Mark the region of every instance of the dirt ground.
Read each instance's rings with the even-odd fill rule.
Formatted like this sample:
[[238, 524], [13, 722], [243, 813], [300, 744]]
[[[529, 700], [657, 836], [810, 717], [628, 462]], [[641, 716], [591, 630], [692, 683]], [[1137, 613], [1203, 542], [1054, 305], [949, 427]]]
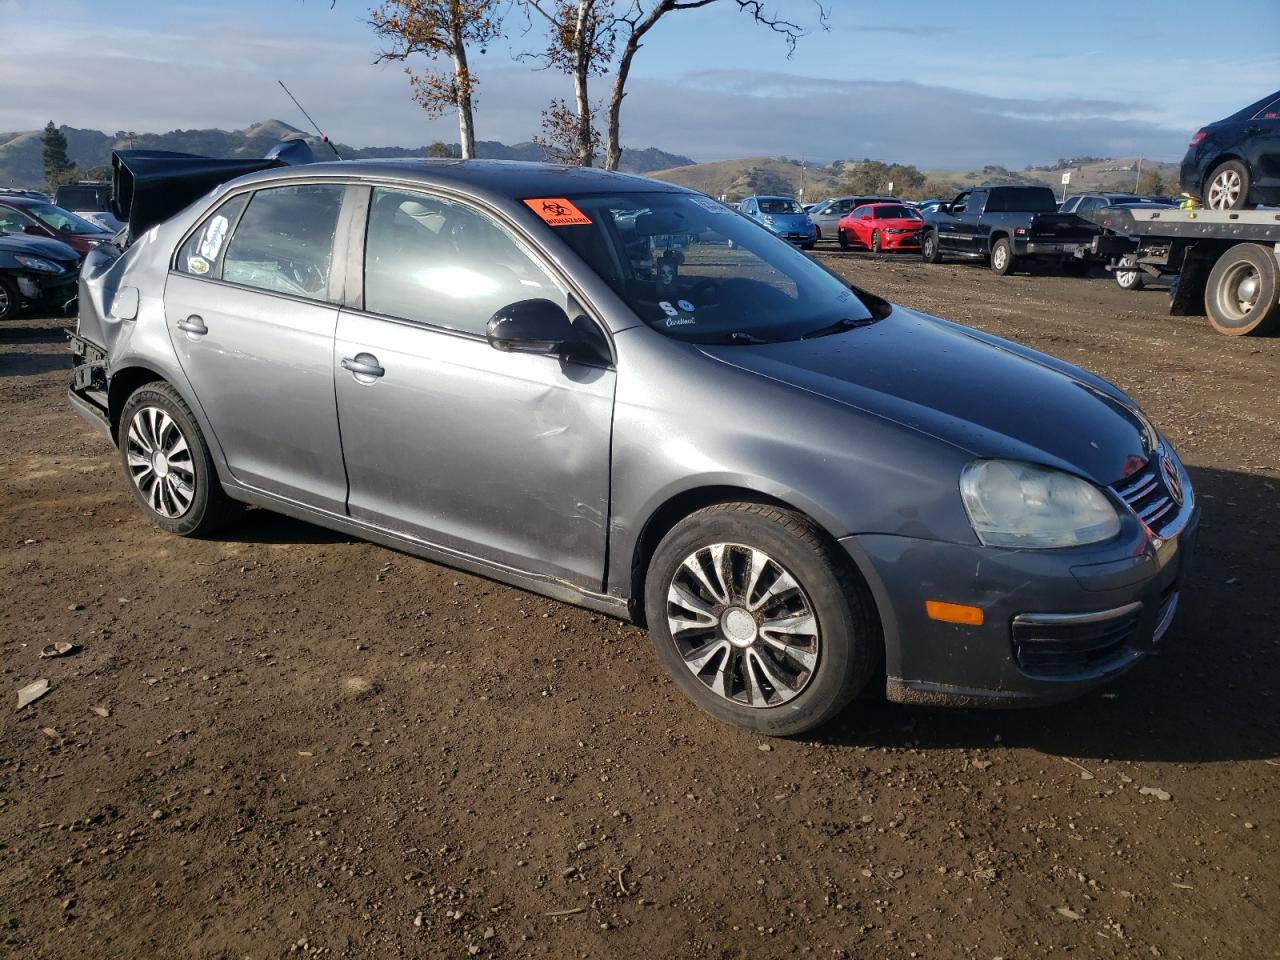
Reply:
[[[1280, 604], [1280, 342], [1216, 336], [1203, 318], [1168, 318], [1164, 291], [1122, 292], [1109, 278], [996, 277], [980, 267], [822, 251], [818, 256], [872, 291], [1065, 357], [1121, 384], [1171, 437], [1190, 467], [1204, 511], [1197, 570], [1163, 651], [1107, 690], [1066, 706], [1025, 712], [944, 712], [861, 698], [835, 723], [811, 738], [771, 742], [718, 724], [692, 707], [661, 674], [643, 633], [622, 623], [256, 510], [218, 540], [182, 541], [149, 527], [129, 498], [112, 450], [71, 412], [64, 399], [69, 363], [58, 320], [17, 320], [0, 329], [1, 684], [8, 704], [0, 713], [0, 956], [55, 958], [489, 957], [710, 958], [1280, 957]], [[45, 698], [15, 714], [16, 689], [41, 676], [53, 682]], [[82, 645], [76, 655], [42, 662], [39, 648], [63, 639]]]

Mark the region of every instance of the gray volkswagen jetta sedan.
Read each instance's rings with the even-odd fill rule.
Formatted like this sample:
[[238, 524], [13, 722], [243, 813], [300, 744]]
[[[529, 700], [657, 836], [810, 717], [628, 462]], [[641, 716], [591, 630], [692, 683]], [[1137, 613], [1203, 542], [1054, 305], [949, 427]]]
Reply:
[[956, 705], [1016, 705], [1057, 701], [1084, 692], [1131, 667], [1160, 643], [1174, 615], [1199, 516], [1188, 475], [1168, 442], [1124, 392], [1079, 368], [1013, 343], [887, 302], [844, 281], [760, 226], [699, 194], [653, 180], [601, 171], [509, 162], [412, 160], [317, 163], [264, 170], [223, 183], [119, 249], [95, 249], [83, 268], [71, 403], [117, 445], [126, 483], [149, 520], [180, 536], [201, 536], [225, 522], [240, 503], [256, 505], [648, 626], [659, 661], [690, 700], [720, 719], [774, 735], [795, 734], [825, 722], [873, 681], [893, 700]]

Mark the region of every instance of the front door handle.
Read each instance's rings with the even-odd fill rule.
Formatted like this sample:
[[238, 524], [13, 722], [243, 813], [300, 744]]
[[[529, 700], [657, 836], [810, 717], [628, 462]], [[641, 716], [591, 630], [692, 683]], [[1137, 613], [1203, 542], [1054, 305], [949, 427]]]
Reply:
[[196, 336], [202, 336], [208, 334], [208, 329], [201, 317], [193, 314], [184, 319], [178, 321], [176, 325], [181, 330], [189, 334]]
[[385, 369], [379, 364], [375, 355], [362, 352], [353, 357], [349, 357], [341, 359], [341, 366], [350, 372], [358, 379], [366, 378], [366, 381], [382, 377], [385, 373]]

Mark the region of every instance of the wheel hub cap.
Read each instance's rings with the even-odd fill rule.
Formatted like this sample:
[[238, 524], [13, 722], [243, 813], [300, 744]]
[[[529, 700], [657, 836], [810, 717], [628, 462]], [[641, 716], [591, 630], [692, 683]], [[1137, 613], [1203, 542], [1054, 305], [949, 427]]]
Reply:
[[762, 550], [742, 544], [718, 543], [703, 547], [686, 557], [670, 580], [667, 601], [668, 628], [677, 651], [691, 673], [718, 697], [752, 708], [773, 707], [793, 699], [808, 685], [817, 669], [820, 651], [820, 629], [811, 602], [795, 576]]
[[139, 409], [131, 419], [124, 441], [126, 460], [130, 479], [152, 510], [164, 518], [173, 519], [186, 515], [192, 504], [196, 488], [196, 475], [190, 447], [176, 421], [161, 407], [147, 406]]
[[746, 609], [739, 607], [729, 607], [721, 617], [721, 627], [727, 638], [734, 646], [741, 648], [749, 647], [755, 641], [758, 632], [755, 619]]

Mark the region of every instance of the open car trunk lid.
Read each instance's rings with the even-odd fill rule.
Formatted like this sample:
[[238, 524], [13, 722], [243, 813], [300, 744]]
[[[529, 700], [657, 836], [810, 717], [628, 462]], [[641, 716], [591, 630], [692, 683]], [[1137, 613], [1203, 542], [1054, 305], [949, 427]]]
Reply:
[[314, 162], [314, 157], [306, 140], [287, 140], [271, 150], [264, 158], [242, 159], [221, 159], [161, 150], [137, 150], [115, 151], [112, 156], [112, 210], [116, 217], [127, 224], [130, 242], [140, 236], [153, 226], [169, 218], [220, 184], [247, 174], [275, 167]]

